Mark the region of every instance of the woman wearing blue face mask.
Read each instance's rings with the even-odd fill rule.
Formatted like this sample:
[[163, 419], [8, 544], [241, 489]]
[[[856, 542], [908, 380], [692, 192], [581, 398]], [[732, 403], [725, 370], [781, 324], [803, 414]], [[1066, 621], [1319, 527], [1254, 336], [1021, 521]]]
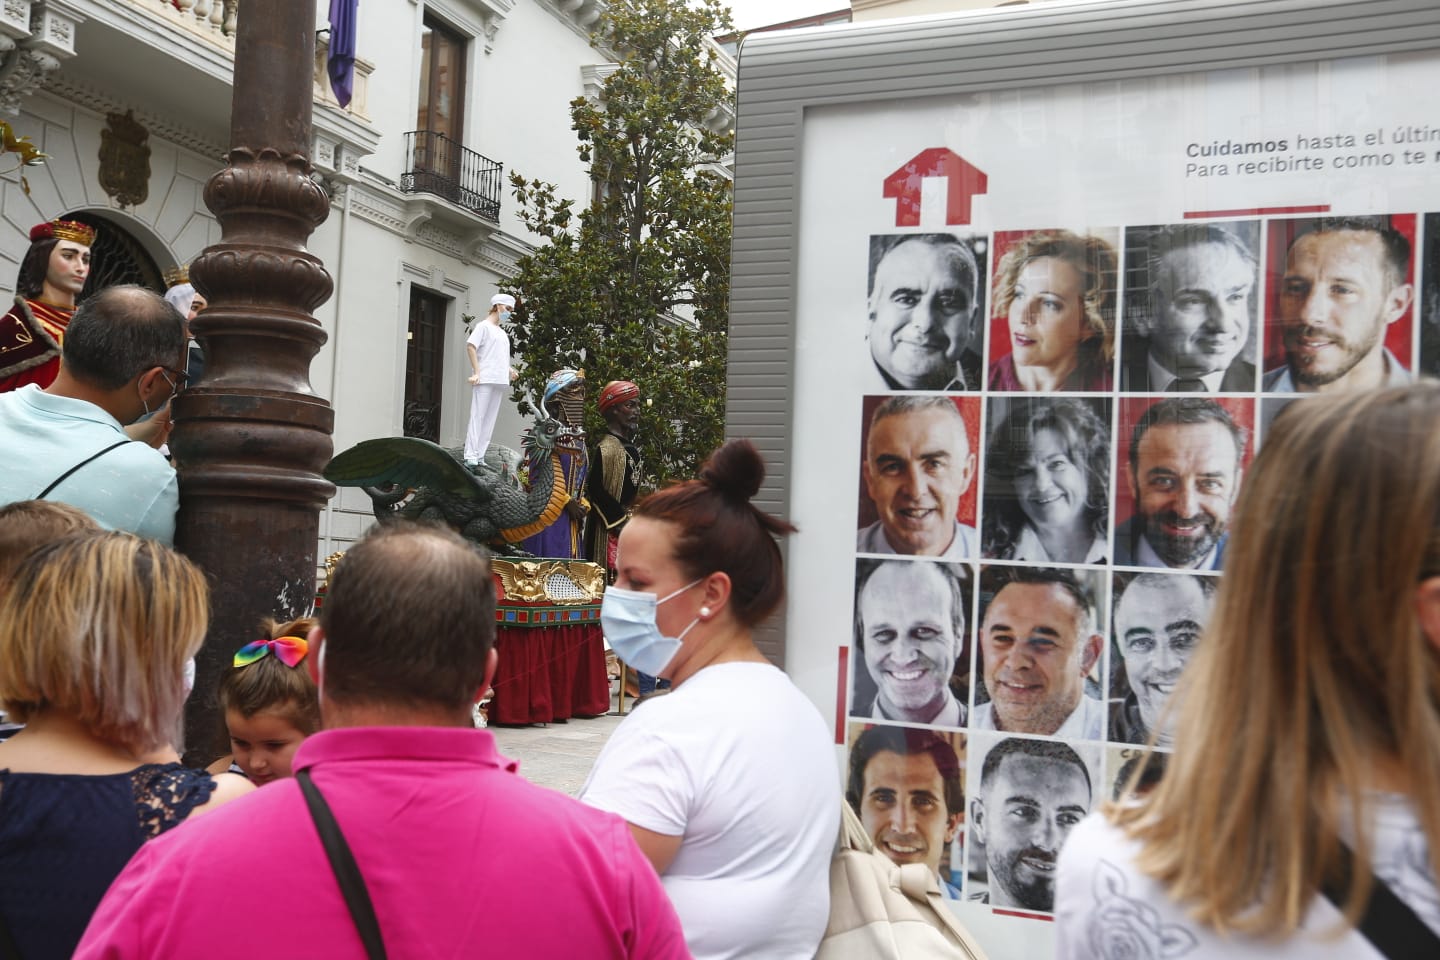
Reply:
[[750, 504], [764, 476], [763, 461], [749, 440], [732, 440], [713, 453], [697, 480], [670, 487], [641, 501], [619, 539], [616, 583], [602, 602], [602, 627], [619, 657], [637, 669], [672, 680], [673, 692], [649, 701], [625, 720], [607, 743], [581, 792], [581, 800], [624, 817], [660, 876], [682, 922], [688, 947], [696, 958], [741, 957], [812, 958], [827, 924], [829, 860], [838, 828], [833, 740], [817, 709], [755, 646], [752, 629], [776, 609], [784, 596], [784, 571], [775, 537], [795, 529]]

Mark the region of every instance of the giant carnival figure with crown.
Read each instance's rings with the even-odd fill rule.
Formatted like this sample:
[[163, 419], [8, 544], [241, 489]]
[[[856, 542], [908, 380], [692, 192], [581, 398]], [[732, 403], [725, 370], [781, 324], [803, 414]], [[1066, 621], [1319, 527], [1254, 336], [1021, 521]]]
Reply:
[[186, 383], [193, 386], [201, 379], [204, 368], [203, 352], [194, 337], [190, 327], [199, 313], [207, 308], [209, 302], [189, 281], [189, 264], [177, 266], [166, 272], [164, 276], [167, 288], [163, 298], [186, 319], [189, 342], [186, 372]]
[[58, 373], [63, 337], [90, 269], [90, 250], [95, 238], [95, 228], [73, 221], [55, 220], [36, 225], [30, 232], [31, 244], [20, 265], [16, 282], [14, 305], [0, 319], [0, 392], [15, 390], [33, 382], [43, 389], [50, 386]]
[[[553, 418], [564, 426], [556, 438], [553, 449], [561, 468], [561, 479], [566, 497], [563, 512], [546, 528], [523, 542], [523, 548], [541, 558], [584, 559], [584, 531], [589, 505], [585, 495], [589, 466], [583, 423], [586, 383], [583, 370], [564, 368], [554, 372], [546, 383], [540, 405], [541, 419]], [[527, 482], [533, 482], [538, 472], [551, 470], [548, 454], [536, 447], [532, 449], [527, 461]]]

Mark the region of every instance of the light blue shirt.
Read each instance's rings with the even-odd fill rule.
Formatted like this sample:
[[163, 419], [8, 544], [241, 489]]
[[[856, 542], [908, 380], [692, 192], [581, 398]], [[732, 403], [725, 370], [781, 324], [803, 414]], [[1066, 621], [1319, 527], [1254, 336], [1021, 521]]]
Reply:
[[[106, 411], [87, 401], [47, 394], [34, 384], [0, 396], [0, 454], [5, 460], [0, 475], [0, 504], [33, 499], [70, 468], [116, 442], [127, 439], [119, 422]], [[104, 527], [128, 531], [172, 545], [179, 492], [175, 471], [154, 448], [132, 440], [85, 465], [57, 485], [45, 499], [70, 504], [83, 510]]]

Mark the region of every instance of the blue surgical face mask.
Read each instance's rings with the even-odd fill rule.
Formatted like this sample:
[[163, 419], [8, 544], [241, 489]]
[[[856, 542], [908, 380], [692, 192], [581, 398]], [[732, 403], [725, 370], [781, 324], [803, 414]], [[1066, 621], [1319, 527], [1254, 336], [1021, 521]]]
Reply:
[[705, 578], [700, 578], [662, 598], [653, 593], [628, 590], [612, 586], [606, 589], [602, 602], [600, 617], [603, 632], [618, 658], [637, 671], [658, 677], [680, 649], [683, 639], [699, 620], [698, 616], [675, 638], [664, 637], [658, 628], [656, 616], [658, 606], [698, 584]]
[[500, 310], [498, 313], [498, 319], [500, 323], [507, 323], [511, 315], [511, 311], [507, 310]]

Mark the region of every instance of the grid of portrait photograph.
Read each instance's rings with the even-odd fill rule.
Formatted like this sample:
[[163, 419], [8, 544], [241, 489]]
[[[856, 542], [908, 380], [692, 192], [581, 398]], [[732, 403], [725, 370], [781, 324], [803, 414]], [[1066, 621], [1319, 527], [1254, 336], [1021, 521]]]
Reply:
[[851, 341], [869, 357], [859, 399], [854, 614], [849, 663], [849, 798], [879, 848], [899, 863], [928, 863], [947, 896], [1039, 918], [1053, 911], [1055, 860], [1069, 830], [1098, 804], [1155, 781], [1170, 745], [1167, 710], [1214, 605], [1237, 495], [1271, 421], [1309, 393], [1382, 387], [1440, 373], [1440, 212], [1346, 217], [1304, 214], [994, 232], [897, 232], [868, 238], [868, 300]]

